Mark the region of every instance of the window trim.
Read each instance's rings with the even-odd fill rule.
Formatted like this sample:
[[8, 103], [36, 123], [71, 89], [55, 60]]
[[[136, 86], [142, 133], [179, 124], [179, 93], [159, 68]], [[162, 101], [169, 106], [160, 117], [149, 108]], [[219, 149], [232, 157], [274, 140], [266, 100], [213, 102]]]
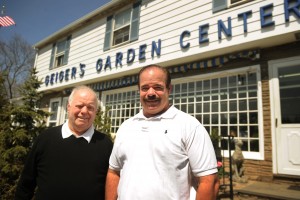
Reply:
[[[110, 48], [115, 48], [129, 43], [138, 40], [139, 34], [140, 11], [141, 9], [141, 1], [138, 1], [131, 6], [133, 7], [127, 7], [119, 12], [113, 15], [107, 17], [105, 32], [103, 48], [103, 51], [106, 51], [112, 49]], [[120, 13], [126, 11], [126, 10], [130, 10], [130, 14], [129, 33], [129, 38], [128, 40], [115, 45], [113, 44], [114, 42], [114, 35], [115, 31], [122, 29], [119, 27], [118, 29], [114, 29], [115, 25], [115, 16]], [[127, 26], [122, 27], [123, 28]]]
[[[249, 66], [223, 71], [215, 72], [207, 74], [197, 75], [188, 77], [184, 77], [172, 80], [172, 85], [180, 83], [187, 83], [190, 81], [186, 81], [190, 79], [197, 80], [208, 80], [226, 75], [226, 76], [233, 75], [245, 72], [256, 72], [257, 76], [257, 84], [258, 88], [257, 93], [257, 98], [258, 120], [258, 129], [260, 134], [259, 137], [259, 152], [249, 152], [243, 151], [243, 156], [244, 154], [245, 159], [262, 160], [264, 160], [264, 136], [263, 123], [264, 125], [263, 116], [262, 95], [261, 77], [260, 66], [258, 65], [251, 65], [253, 66]], [[225, 150], [220, 153], [224, 153], [223, 157], [229, 157], [229, 152]]]
[[[249, 66], [236, 69], [222, 71], [205, 74], [179, 78], [172, 80], [172, 85], [180, 84], [185, 83], [189, 83], [194, 81], [203, 80], [201, 81], [210, 80], [216, 78], [220, 78], [225, 76], [236, 75], [242, 73], [247, 73], [252, 72], [256, 74], [257, 88], [257, 110], [258, 120], [257, 122], [259, 134], [258, 138], [259, 142], [259, 151], [255, 152], [243, 151], [243, 154], [246, 159], [264, 160], [264, 133], [263, 124], [264, 124], [263, 120], [262, 93], [260, 65], [254, 65], [253, 66]], [[109, 102], [105, 102], [108, 95], [116, 94], [117, 95], [128, 92], [137, 91], [137, 86], [131, 86], [126, 88], [104, 91], [103, 90], [102, 97], [102, 101], [104, 105], [108, 105]], [[223, 153], [225, 157], [229, 156], [228, 150], [225, 150], [220, 153]], [[128, 109], [123, 107], [119, 109], [125, 110]], [[249, 112], [249, 109], [246, 110]]]
[[[54, 43], [53, 42], [51, 53], [49, 69], [51, 70], [52, 69], [58, 68], [68, 64], [69, 56], [70, 47], [71, 39], [72, 38], [71, 35], [67, 37]], [[57, 44], [64, 42], [64, 50], [61, 52], [57, 53]], [[62, 61], [61, 65], [58, 65], [58, 58], [62, 56], [63, 55]]]
[[48, 128], [50, 125], [50, 123], [55, 123], [54, 127], [55, 126], [56, 126], [60, 123], [61, 111], [61, 100], [63, 99], [59, 98], [51, 98], [49, 102], [49, 107], [48, 112], [52, 113], [50, 112], [52, 112], [52, 103], [57, 102], [58, 102], [57, 114], [56, 115], [56, 120], [51, 120], [51, 115], [48, 117], [47, 124]]

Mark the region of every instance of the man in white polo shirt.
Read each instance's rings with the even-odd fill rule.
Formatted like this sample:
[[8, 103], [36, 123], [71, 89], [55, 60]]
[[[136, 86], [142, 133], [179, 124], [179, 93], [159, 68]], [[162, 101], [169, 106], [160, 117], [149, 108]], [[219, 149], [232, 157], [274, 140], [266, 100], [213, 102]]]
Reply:
[[217, 165], [215, 153], [209, 136], [207, 132], [197, 119], [179, 110], [173, 106], [169, 105], [169, 97], [171, 90], [171, 78], [169, 72], [163, 67], [156, 65], [149, 65], [140, 70], [139, 77], [139, 88], [140, 98], [143, 108], [138, 114], [124, 122], [119, 128], [109, 163], [109, 168], [106, 181], [106, 200], [116, 199], [127, 200], [186, 200], [190, 199], [190, 190], [193, 185], [197, 192], [196, 199], [212, 200], [216, 198], [218, 191], [219, 183], [217, 175]]

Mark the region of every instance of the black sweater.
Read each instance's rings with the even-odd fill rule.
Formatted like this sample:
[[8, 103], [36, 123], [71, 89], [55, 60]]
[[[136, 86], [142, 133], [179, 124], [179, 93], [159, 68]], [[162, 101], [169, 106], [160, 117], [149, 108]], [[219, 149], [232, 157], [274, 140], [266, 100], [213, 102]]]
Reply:
[[39, 135], [30, 153], [19, 182], [16, 193], [15, 200], [23, 200], [32, 199], [36, 185], [37, 187], [36, 200], [99, 200], [104, 199], [105, 193], [105, 183], [109, 160], [113, 144], [105, 134], [95, 131], [89, 144], [84, 138], [77, 138], [74, 136], [64, 139], [62, 137], [61, 130], [62, 126], [58, 126], [47, 130]]

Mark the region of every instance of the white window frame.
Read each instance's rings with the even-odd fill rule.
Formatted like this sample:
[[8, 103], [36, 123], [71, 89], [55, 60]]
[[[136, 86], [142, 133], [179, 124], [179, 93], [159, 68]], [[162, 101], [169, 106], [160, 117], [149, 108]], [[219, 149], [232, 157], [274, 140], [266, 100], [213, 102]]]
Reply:
[[68, 118], [68, 113], [67, 109], [68, 101], [68, 97], [64, 97], [62, 98], [62, 102], [60, 116], [59, 124], [61, 124], [65, 123]]
[[[138, 40], [139, 36], [140, 13], [141, 9], [141, 0], [139, 0], [134, 3], [125, 7], [119, 12], [107, 17], [106, 27], [105, 32], [103, 47], [103, 51], [106, 51], [120, 46]], [[129, 22], [125, 24], [121, 24], [123, 25], [119, 27], [114, 26], [116, 25], [116, 18], [117, 16], [127, 12], [130, 16]], [[126, 37], [124, 41], [124, 39], [122, 39], [116, 43], [116, 37], [119, 36], [123, 38], [125, 34]], [[118, 30], [119, 31], [121, 32], [117, 34]]]
[[[260, 65], [255, 65], [237, 69], [222, 71], [203, 75], [199, 75], [181, 78], [172, 80], [172, 85], [196, 82], [197, 81], [203, 81], [228, 76], [249, 73], [251, 72], [256, 73], [257, 87], [257, 94], [256, 98], [257, 102], [257, 119], [258, 117], [257, 125], [259, 134], [258, 138], [259, 152], [249, 151], [243, 151], [243, 154], [246, 159], [263, 160], [264, 158], [264, 143], [263, 120], [263, 112], [262, 101]], [[115, 134], [118, 128], [122, 122], [137, 113], [141, 108], [137, 86], [131, 86], [131, 87], [113, 90], [108, 91], [104, 91], [102, 95], [102, 101], [104, 105], [112, 105], [113, 107], [110, 111], [110, 115], [112, 118], [112, 133]], [[135, 91], [137, 96], [131, 95], [128, 98], [122, 94]], [[174, 88], [170, 97], [170, 101], [177, 107], [173, 94]], [[106, 97], [110, 95], [117, 95], [113, 99], [115, 100], [109, 103], [110, 98]], [[229, 157], [228, 150], [225, 150], [221, 152], [225, 157]], [[182, 101], [183, 97], [180, 101], [180, 105], [187, 104]], [[248, 141], [251, 141], [252, 138], [248, 137]], [[247, 108], [246, 113], [251, 112]], [[129, 105], [125, 105], [127, 100]], [[188, 113], [192, 115], [195, 113]], [[128, 117], [128, 112], [130, 112]], [[212, 124], [209, 126], [213, 126]], [[211, 114], [212, 112], [208, 113]]]
[[49, 110], [48, 110], [51, 114], [52, 110], [52, 104], [56, 102], [58, 103], [58, 105], [56, 113], [56, 119], [52, 120], [51, 117], [52, 116], [49, 116], [47, 122], [47, 126], [56, 126], [60, 123], [61, 109], [61, 98], [52, 98], [51, 100], [50, 98], [49, 105]]
[[137, 86], [132, 86], [125, 88], [112, 90], [103, 92], [101, 102], [103, 103], [104, 107], [108, 106], [110, 107], [109, 114], [109, 115], [111, 119], [111, 131], [110, 131], [112, 135], [115, 135], [118, 129], [122, 122], [123, 122], [130, 117], [135, 115], [136, 114], [140, 111], [141, 107], [138, 90]]
[[[61, 67], [67, 64], [68, 63], [69, 55], [70, 48], [71, 36], [69, 36], [65, 38], [60, 40], [53, 44], [52, 49], [50, 60], [50, 67], [48, 68], [52, 69]], [[59, 53], [58, 51], [59, 49]]]
[[[116, 47], [117, 46], [122, 45], [129, 42], [130, 40], [131, 25], [132, 17], [132, 8], [130, 7], [116, 14], [113, 19], [112, 42], [112, 47]], [[129, 23], [124, 24], [120, 27], [117, 28], [116, 25], [116, 18], [120, 15], [127, 12], [129, 12], [130, 18], [128, 22]], [[122, 38], [122, 41], [117, 43], [116, 44], [116, 40], [120, 37]], [[120, 31], [124, 30], [126, 30], [122, 32], [116, 35], [116, 32]], [[127, 40], [124, 40], [124, 36], [126, 36], [127, 34]]]

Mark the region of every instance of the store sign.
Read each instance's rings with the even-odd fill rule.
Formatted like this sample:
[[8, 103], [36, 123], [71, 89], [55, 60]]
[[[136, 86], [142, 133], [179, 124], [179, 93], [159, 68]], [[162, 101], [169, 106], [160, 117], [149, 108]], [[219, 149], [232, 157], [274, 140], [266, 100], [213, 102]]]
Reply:
[[[134, 48], [128, 49], [125, 54], [121, 52], [118, 52], [114, 55], [115, 59], [113, 60], [111, 55], [106, 56], [106, 58], [100, 58], [96, 61], [95, 66], [95, 72], [100, 73], [107, 70], [111, 70], [113, 66], [112, 65], [113, 62], [116, 68], [122, 67], [124, 63], [128, 64], [132, 63], [137, 59], [140, 61], [147, 59], [146, 53], [146, 49], [149, 48], [147, 44], [143, 44], [139, 46], [137, 53]], [[45, 79], [45, 86], [51, 85], [72, 79], [76, 79], [77, 73], [81, 78], [84, 76], [86, 65], [81, 63], [78, 68], [76, 67], [47, 75]], [[275, 26], [275, 21], [273, 21], [273, 13], [274, 7], [273, 3], [265, 5], [259, 8], [260, 20], [260, 25], [262, 29], [268, 27]], [[300, 20], [300, 0], [284, 0], [284, 18], [286, 23], [289, 23], [289, 18], [292, 14]], [[231, 17], [227, 17], [227, 23], [220, 19], [217, 23], [218, 37], [219, 40], [222, 40], [222, 35], [224, 35], [228, 38], [232, 37], [232, 22]], [[210, 24], [206, 23], [199, 26], [198, 36], [199, 40], [198, 41], [199, 45], [205, 43], [209, 43], [209, 30]], [[184, 30], [179, 36], [179, 44], [180, 48], [186, 50], [190, 47], [190, 43], [186, 39], [190, 37], [192, 33], [188, 30]], [[152, 58], [161, 56], [161, 51], [162, 43], [160, 38], [158, 41], [152, 41], [150, 46], [151, 50], [151, 54], [150, 57]], [[252, 14], [252, 10], [240, 13], [236, 16], [243, 22], [243, 32], [246, 33], [248, 32], [248, 19]]]

